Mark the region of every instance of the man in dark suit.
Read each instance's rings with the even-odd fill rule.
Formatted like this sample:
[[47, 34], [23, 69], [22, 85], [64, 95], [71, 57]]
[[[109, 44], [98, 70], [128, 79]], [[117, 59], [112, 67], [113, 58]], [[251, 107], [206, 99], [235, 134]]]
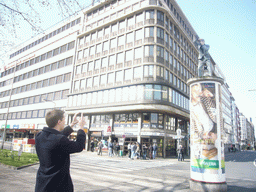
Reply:
[[[36, 135], [35, 140], [36, 151], [40, 162], [40, 166], [37, 173], [35, 192], [74, 192], [73, 185], [70, 174], [70, 154], [73, 153], [80, 152], [84, 149], [85, 143], [85, 132], [81, 129], [84, 127], [85, 123], [82, 113], [80, 121], [77, 120], [77, 114], [75, 114], [73, 121], [70, 126], [66, 126], [64, 130], [65, 122], [64, 111], [55, 109], [46, 114], [45, 120], [48, 127], [46, 127], [40, 132]], [[71, 141], [66, 137], [73, 132], [72, 127], [78, 123], [80, 128], [77, 133], [77, 141]]]

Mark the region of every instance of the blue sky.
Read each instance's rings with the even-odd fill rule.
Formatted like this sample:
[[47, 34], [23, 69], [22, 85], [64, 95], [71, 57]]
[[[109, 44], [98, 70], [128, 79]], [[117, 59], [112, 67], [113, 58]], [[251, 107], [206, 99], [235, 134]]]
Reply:
[[247, 91], [252, 89], [256, 89], [256, 42], [256, 0], [176, 0], [182, 10], [200, 38], [204, 38], [206, 43], [210, 45], [210, 53], [222, 71], [233, 95], [236, 103], [239, 109], [247, 118], [252, 117], [254, 122], [256, 122], [256, 91]]

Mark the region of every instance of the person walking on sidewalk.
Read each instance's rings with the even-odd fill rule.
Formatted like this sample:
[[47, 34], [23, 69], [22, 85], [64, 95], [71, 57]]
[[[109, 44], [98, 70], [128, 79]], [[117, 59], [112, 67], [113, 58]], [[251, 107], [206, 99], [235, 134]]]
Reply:
[[[76, 118], [78, 114], [75, 114], [73, 121], [70, 126], [64, 128], [65, 124], [65, 120], [64, 111], [55, 109], [46, 113], [45, 120], [48, 127], [44, 127], [42, 131], [37, 134], [35, 138], [35, 142], [36, 152], [38, 156], [40, 164], [37, 174], [36, 179], [35, 192], [46, 192], [50, 191], [61, 192], [73, 192], [74, 188], [70, 174], [70, 154], [79, 152], [83, 151], [85, 145], [85, 141], [86, 137], [83, 128], [85, 124], [83, 114], [81, 114], [81, 118], [78, 122], [77, 118]], [[72, 127], [78, 123], [79, 125], [80, 128], [77, 133], [77, 137], [76, 141], [71, 141], [67, 138], [73, 131]]]
[[147, 149], [148, 149], [146, 145], [147, 144], [143, 144], [142, 148], [143, 152], [143, 159], [146, 160], [147, 153]]
[[117, 141], [115, 148], [116, 146], [116, 156], [119, 156], [120, 146], [118, 142]]
[[108, 145], [108, 154], [111, 158], [113, 155], [113, 145], [111, 141], [112, 140], [109, 140]]
[[152, 159], [153, 146], [150, 144], [149, 149], [148, 147], [149, 153], [149, 158]]
[[101, 155], [102, 157], [102, 151], [103, 145], [101, 140], [98, 144], [98, 155]]
[[131, 143], [129, 143], [128, 146], [128, 156], [130, 160], [131, 157]]
[[184, 162], [184, 149], [182, 145], [180, 145], [178, 149], [178, 161], [182, 161], [183, 160]]
[[155, 159], [157, 150], [158, 148], [156, 143], [154, 143], [152, 149], [152, 153], [153, 159]]
[[135, 154], [136, 148], [137, 148], [135, 144], [136, 143], [132, 143], [131, 148], [131, 158], [133, 161]]
[[91, 150], [91, 152], [94, 152], [94, 141], [92, 139], [90, 144]]

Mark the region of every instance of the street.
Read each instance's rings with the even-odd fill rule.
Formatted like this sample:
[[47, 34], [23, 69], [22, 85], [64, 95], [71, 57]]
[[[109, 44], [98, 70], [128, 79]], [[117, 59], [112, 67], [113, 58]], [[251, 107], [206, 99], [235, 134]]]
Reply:
[[[154, 160], [131, 160], [126, 157], [115, 157], [111, 158], [103, 154], [103, 156], [98, 156], [96, 153], [86, 152], [71, 155], [71, 175], [73, 180], [75, 192], [92, 191], [185, 191], [183, 192], [190, 191], [189, 187], [190, 171], [190, 164], [189, 159], [185, 159], [185, 162], [180, 162], [175, 159], [166, 159], [158, 158]], [[241, 151], [243, 152], [231, 153], [226, 154], [226, 178], [228, 186], [228, 191], [236, 191], [243, 192], [245, 191], [252, 192], [256, 190], [256, 168], [253, 164], [253, 160], [256, 159], [256, 151]], [[0, 166], [0, 183], [1, 191], [4, 192], [34, 191], [36, 172], [39, 165], [36, 165], [18, 170], [13, 170]]]

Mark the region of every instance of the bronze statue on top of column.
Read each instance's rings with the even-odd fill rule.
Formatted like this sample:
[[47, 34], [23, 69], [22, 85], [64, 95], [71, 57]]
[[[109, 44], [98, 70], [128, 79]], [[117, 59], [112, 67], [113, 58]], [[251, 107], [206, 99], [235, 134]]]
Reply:
[[199, 56], [198, 61], [199, 59], [198, 68], [198, 76], [200, 77], [209, 76], [213, 76], [213, 70], [214, 70], [210, 60], [210, 55], [208, 51], [209, 51], [210, 47], [209, 45], [206, 45], [204, 39], [198, 39], [194, 42], [197, 47], [198, 47], [199, 51]]

